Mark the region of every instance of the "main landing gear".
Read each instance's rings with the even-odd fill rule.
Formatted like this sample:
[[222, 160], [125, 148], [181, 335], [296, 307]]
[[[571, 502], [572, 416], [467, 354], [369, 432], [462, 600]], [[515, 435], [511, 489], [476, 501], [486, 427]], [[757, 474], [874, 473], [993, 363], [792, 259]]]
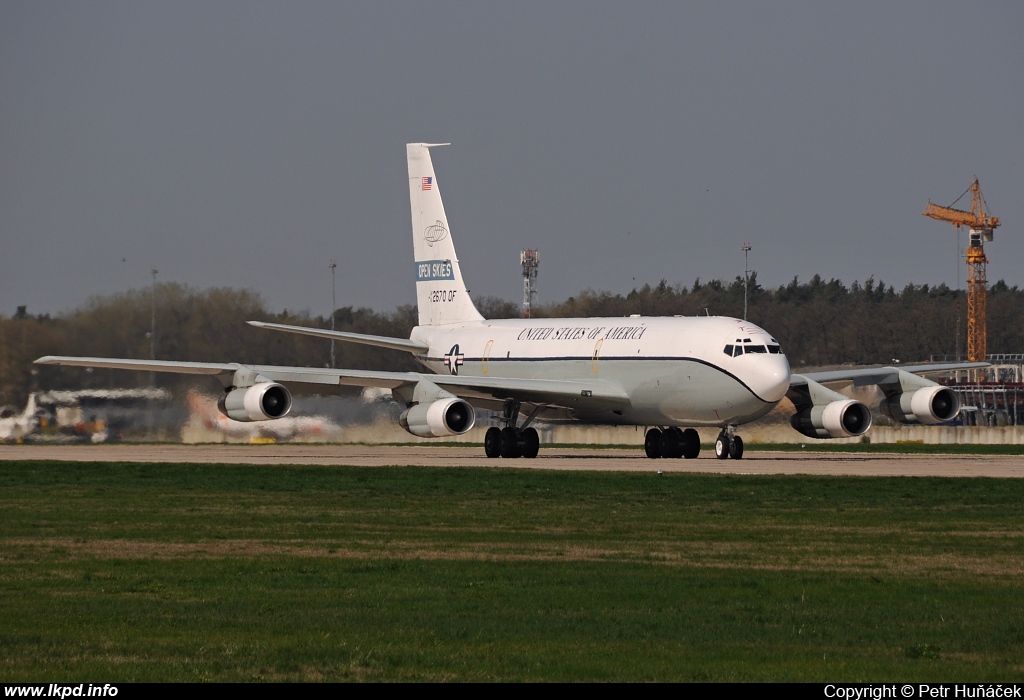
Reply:
[[[647, 430], [644, 445], [646, 456], [653, 459], [660, 458], [681, 458], [692, 459], [698, 457], [700, 450], [700, 441], [697, 431], [691, 428], [684, 430], [674, 427], [663, 429], [654, 428]], [[743, 454], [743, 440], [734, 434], [734, 428], [730, 426], [723, 429], [715, 442], [715, 454], [718, 459], [741, 459]]]
[[644, 446], [647, 457], [654, 459], [663, 457], [668, 458], [681, 458], [692, 459], [698, 457], [700, 450], [700, 440], [697, 431], [691, 428], [682, 430], [676, 426], [662, 430], [654, 427], [646, 432]]
[[491, 427], [486, 432], [484, 442], [485, 453], [488, 458], [536, 458], [539, 451], [539, 434], [533, 427], [527, 427], [539, 410], [535, 410], [518, 429], [516, 425], [520, 407], [520, 403], [515, 401], [507, 401], [504, 407], [504, 414], [502, 420], [505, 424], [505, 428]]
[[516, 458], [523, 457], [532, 459], [537, 457], [539, 450], [539, 436], [536, 430], [532, 428], [528, 428], [521, 430], [509, 426], [504, 428], [492, 427], [487, 430], [484, 441], [485, 453], [488, 458]]

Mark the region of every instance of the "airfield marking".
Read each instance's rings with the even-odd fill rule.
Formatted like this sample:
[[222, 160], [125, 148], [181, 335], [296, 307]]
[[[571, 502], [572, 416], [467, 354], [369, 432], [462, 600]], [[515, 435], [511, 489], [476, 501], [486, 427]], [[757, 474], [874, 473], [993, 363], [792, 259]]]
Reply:
[[308, 445], [298, 444], [252, 445], [109, 444], [105, 445], [0, 445], [0, 460], [47, 460], [81, 462], [99, 462], [275, 464], [375, 466], [498, 467], [568, 470], [656, 472], [696, 472], [730, 474], [801, 474], [879, 476], [977, 476], [1011, 478], [1024, 478], [1024, 455], [931, 455], [748, 451], [742, 460], [718, 460], [707, 450], [697, 460], [671, 459], [650, 460], [644, 457], [641, 450], [542, 448], [538, 459], [487, 459], [480, 448], [373, 445]]

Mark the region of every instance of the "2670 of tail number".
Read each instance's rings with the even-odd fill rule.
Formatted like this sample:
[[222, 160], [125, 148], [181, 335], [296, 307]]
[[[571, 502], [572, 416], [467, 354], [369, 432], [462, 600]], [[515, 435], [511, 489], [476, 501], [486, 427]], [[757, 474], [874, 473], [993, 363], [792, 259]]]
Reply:
[[432, 302], [449, 302], [453, 301], [457, 293], [455, 290], [436, 290], [429, 293], [429, 300]]

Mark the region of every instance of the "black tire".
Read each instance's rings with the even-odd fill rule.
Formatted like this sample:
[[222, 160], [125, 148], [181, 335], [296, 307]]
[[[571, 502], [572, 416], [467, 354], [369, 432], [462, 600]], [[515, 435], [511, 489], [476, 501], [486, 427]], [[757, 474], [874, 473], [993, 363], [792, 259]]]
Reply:
[[683, 431], [682, 438], [682, 456], [687, 459], [693, 459], [698, 457], [701, 447], [699, 435], [695, 429], [690, 428]]
[[520, 457], [519, 442], [519, 435], [517, 430], [512, 427], [506, 427], [500, 431], [499, 451], [502, 458], [516, 458]]
[[523, 458], [532, 459], [537, 457], [539, 450], [539, 436], [537, 432], [534, 428], [530, 427], [520, 432], [520, 451]]
[[728, 459], [730, 456], [730, 442], [724, 435], [720, 435], [717, 439], [715, 445], [715, 449], [716, 457], [721, 460]]
[[645, 452], [648, 458], [656, 459], [661, 457], [661, 445], [662, 431], [656, 428], [652, 428], [647, 431], [644, 444]]
[[500, 443], [501, 429], [494, 427], [490, 427], [485, 434], [484, 445], [485, 453], [488, 458], [496, 458], [500, 456]]
[[682, 431], [676, 427], [672, 427], [662, 431], [661, 446], [661, 453], [664, 458], [678, 458], [682, 456]]
[[744, 451], [744, 445], [742, 440], [739, 436], [735, 436], [732, 441], [732, 444], [730, 448], [730, 454], [732, 459], [741, 459]]

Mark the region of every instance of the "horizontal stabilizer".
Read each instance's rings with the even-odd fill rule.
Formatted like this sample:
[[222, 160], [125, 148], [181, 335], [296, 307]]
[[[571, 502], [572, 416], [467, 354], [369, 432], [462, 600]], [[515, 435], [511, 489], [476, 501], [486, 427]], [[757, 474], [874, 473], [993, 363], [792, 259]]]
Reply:
[[248, 324], [254, 327], [325, 338], [417, 353], [426, 353], [428, 349], [427, 345], [413, 340], [330, 330], [255, 321], [248, 321]]
[[218, 375], [233, 372], [242, 366], [236, 363], [210, 363], [175, 361], [141, 360], [133, 359], [57, 356], [45, 356], [36, 360], [35, 364], [50, 365], [75, 366], [143, 371], [173, 372], [181, 374]]

